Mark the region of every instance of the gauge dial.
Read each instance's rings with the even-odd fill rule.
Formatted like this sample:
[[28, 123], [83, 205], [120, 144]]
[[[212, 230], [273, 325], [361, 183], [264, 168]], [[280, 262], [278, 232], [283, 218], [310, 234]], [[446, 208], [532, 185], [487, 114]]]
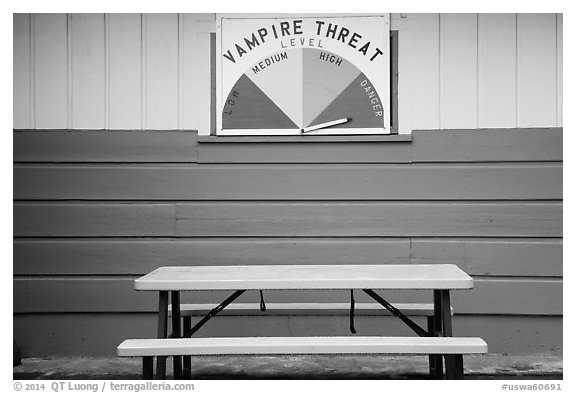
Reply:
[[259, 60], [247, 69], [236, 82], [226, 97], [221, 114], [222, 118], [222, 129], [262, 129], [311, 130], [325, 128], [384, 129], [384, 120], [383, 105], [380, 97], [367, 76], [354, 65], [343, 57], [319, 48], [295, 48], [276, 52]]

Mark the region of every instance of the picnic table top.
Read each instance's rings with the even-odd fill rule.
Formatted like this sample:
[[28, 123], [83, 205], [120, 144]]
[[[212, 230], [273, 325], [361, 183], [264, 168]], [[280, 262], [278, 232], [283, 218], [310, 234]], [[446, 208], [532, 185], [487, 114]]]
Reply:
[[161, 267], [135, 280], [135, 290], [230, 290], [319, 289], [473, 289], [473, 279], [456, 265], [448, 264], [406, 265], [246, 265], [224, 266], [169, 266]]

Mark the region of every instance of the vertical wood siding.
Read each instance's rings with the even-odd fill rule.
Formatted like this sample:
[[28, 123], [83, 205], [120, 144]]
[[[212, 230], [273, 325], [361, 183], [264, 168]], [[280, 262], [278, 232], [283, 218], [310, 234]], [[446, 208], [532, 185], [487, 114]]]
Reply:
[[142, 16], [145, 21], [143, 29], [143, 43], [146, 49], [144, 60], [145, 64], [144, 83], [145, 117], [144, 122], [146, 128], [155, 129], [177, 129], [179, 115], [178, 74], [179, 63], [178, 58], [178, 16], [174, 14], [146, 14]]
[[[33, 123], [35, 128], [71, 128], [69, 116], [72, 110], [71, 91], [71, 65], [69, 61], [70, 51], [68, 39], [69, 35], [69, 20], [66, 14], [37, 14], [31, 16], [33, 35], [33, 50], [31, 58], [33, 71], [32, 78], [34, 96], [29, 100], [34, 102]], [[14, 127], [18, 128], [20, 120], [14, 119]], [[20, 70], [15, 70], [15, 74], [19, 74]], [[15, 85], [14, 89], [21, 88]]]
[[441, 14], [440, 19], [440, 129], [447, 129], [462, 128], [471, 129], [478, 128], [478, 101], [477, 33], [477, 14]]
[[[210, 34], [215, 28], [215, 14], [14, 14], [14, 129], [198, 129], [201, 134], [209, 134], [211, 106], [210, 98]], [[409, 133], [415, 129], [562, 127], [562, 14], [392, 14], [391, 29], [399, 31], [399, 125], [401, 133]]]
[[142, 107], [141, 103], [142, 91], [142, 83], [141, 22], [141, 15], [137, 14], [107, 14], [108, 32], [107, 48], [108, 76], [109, 87], [108, 92], [109, 111], [107, 128], [118, 129], [142, 128]]
[[391, 14], [391, 30], [399, 30], [399, 113], [400, 133], [408, 133], [416, 129], [487, 128], [510, 128], [550, 126], [562, 126], [562, 98], [563, 18], [560, 14]]
[[478, 21], [478, 72], [478, 113], [479, 127], [483, 128], [498, 127], [516, 127], [516, 58], [517, 54], [516, 47], [516, 14], [480, 14]]
[[556, 86], [556, 91], [557, 95], [556, 100], [557, 124], [562, 125], [563, 107], [563, 39], [563, 14], [556, 14], [556, 57], [556, 79], [557, 77]]
[[69, 18], [69, 35], [71, 43], [71, 89], [72, 93], [71, 106], [71, 128], [75, 129], [90, 128], [97, 128], [102, 129], [106, 127], [106, 105], [107, 99], [106, 82], [108, 75], [106, 70], [104, 14], [75, 14]]
[[32, 62], [31, 58], [33, 49], [32, 44], [32, 29], [30, 16], [26, 14], [14, 14], [13, 27], [13, 35], [14, 39], [13, 46], [13, 82], [14, 86], [13, 93], [13, 109], [14, 127], [18, 124], [22, 127], [27, 128], [34, 128], [33, 119], [34, 119], [32, 98], [35, 94], [32, 90], [33, 86]]
[[392, 14], [391, 29], [397, 28], [399, 32], [399, 78], [398, 95], [399, 129], [400, 133], [408, 133], [413, 129], [440, 129], [439, 103], [440, 97], [439, 39], [440, 25], [440, 18], [438, 14], [410, 14], [408, 18], [396, 20]]

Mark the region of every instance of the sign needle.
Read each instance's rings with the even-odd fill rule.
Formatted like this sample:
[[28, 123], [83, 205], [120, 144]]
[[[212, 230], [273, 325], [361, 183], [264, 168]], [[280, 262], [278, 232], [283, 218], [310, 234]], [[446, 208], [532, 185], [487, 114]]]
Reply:
[[322, 123], [312, 126], [304, 128], [303, 127], [300, 131], [301, 133], [305, 133], [313, 131], [320, 129], [326, 128], [340, 124], [346, 123], [347, 122], [351, 120], [351, 118], [344, 117], [346, 118], [344, 118]]

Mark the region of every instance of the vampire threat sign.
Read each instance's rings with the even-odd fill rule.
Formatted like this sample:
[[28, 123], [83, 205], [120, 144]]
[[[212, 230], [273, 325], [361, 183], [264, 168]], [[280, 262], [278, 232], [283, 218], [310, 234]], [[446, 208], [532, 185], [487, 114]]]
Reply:
[[390, 133], [389, 38], [389, 15], [368, 16], [290, 17], [251, 17], [218, 15], [217, 38], [217, 135], [386, 134]]

